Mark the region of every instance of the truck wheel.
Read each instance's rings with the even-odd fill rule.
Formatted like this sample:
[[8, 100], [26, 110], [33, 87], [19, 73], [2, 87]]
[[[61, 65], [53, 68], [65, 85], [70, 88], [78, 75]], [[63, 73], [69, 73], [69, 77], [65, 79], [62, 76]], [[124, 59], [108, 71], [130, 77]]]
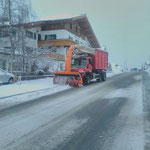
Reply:
[[101, 75], [99, 75], [99, 78], [95, 81], [100, 82], [101, 82]]
[[101, 73], [101, 77], [102, 81], [106, 81], [106, 72], [102, 72], [104, 73]]
[[83, 81], [84, 85], [89, 85], [90, 83], [90, 79], [87, 75], [87, 77], [85, 77]]

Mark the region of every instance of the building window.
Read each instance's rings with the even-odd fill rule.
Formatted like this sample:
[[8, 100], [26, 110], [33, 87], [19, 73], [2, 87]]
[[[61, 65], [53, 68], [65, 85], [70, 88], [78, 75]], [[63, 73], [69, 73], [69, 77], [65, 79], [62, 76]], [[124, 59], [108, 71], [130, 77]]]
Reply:
[[69, 39], [73, 40], [74, 39], [70, 36], [69, 35]]
[[54, 35], [45, 35], [45, 40], [56, 40], [56, 34], [52, 34]]
[[76, 25], [76, 33], [78, 33], [78, 27]]
[[9, 37], [10, 36], [9, 31], [8, 29], [3, 29], [5, 30], [0, 30], [0, 37]]
[[4, 30], [3, 33], [3, 37], [9, 37], [10, 35], [9, 31], [8, 30]]
[[26, 30], [26, 37], [34, 39], [33, 38], [33, 32]]
[[36, 33], [34, 33], [34, 38], [36, 41]]
[[[10, 36], [10, 32], [9, 29], [3, 29], [5, 30], [0, 30], [0, 37], [9, 37]], [[14, 28], [11, 32], [13, 37], [17, 36], [16, 35], [16, 30]]]
[[47, 38], [47, 35], [45, 35], [45, 40], [49, 40]]
[[41, 41], [41, 34], [38, 34], [38, 40]]
[[70, 23], [70, 28], [72, 31], [72, 23]]
[[12, 36], [15, 37], [16, 37], [16, 30], [14, 30], [16, 29], [12, 30]]
[[79, 44], [79, 41], [77, 40], [74, 41]]

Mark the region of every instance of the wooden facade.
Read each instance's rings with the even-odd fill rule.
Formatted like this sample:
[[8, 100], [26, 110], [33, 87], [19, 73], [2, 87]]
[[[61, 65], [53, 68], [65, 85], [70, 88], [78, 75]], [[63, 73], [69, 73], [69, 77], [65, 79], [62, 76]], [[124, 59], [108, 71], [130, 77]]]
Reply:
[[77, 44], [77, 43], [70, 39], [63, 39], [61, 40], [48, 40], [38, 41], [38, 45], [39, 47], [46, 46], [55, 46], [56, 47], [61, 46], [65, 46], [69, 47], [69, 46]]

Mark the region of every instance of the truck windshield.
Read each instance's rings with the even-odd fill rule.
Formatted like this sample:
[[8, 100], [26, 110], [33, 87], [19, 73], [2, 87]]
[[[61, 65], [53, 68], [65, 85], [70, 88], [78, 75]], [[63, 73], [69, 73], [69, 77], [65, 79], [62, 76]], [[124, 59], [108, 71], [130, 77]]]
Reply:
[[72, 58], [71, 64], [71, 68], [85, 68], [86, 66], [87, 59], [85, 58]]

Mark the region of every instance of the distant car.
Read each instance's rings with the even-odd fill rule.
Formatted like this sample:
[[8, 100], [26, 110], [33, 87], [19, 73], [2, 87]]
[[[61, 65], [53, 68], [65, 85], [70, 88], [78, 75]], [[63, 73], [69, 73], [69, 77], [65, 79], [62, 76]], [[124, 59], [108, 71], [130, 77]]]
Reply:
[[0, 68], [0, 83], [5, 84], [7, 83], [10, 84], [14, 83], [14, 75]]
[[131, 72], [135, 72], [139, 71], [138, 68], [131, 68], [130, 70]]
[[45, 72], [42, 70], [38, 70], [34, 73], [37, 75], [44, 75]]

